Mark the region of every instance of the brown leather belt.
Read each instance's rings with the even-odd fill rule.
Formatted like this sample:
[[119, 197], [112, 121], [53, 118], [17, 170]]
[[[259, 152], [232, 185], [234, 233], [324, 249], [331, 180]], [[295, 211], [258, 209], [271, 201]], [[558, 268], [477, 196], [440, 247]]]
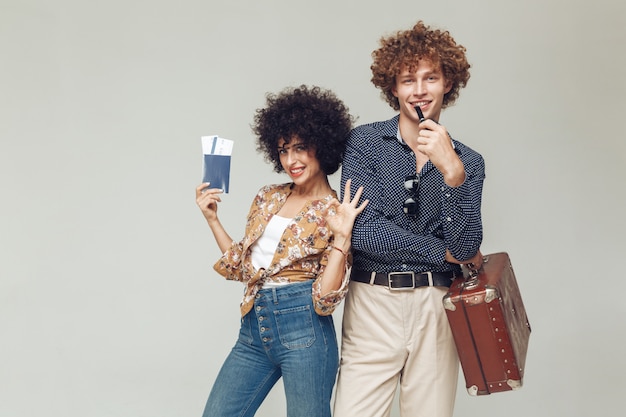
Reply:
[[456, 274], [452, 271], [440, 272], [422, 272], [404, 271], [384, 273], [382, 272], [372, 272], [356, 270], [352, 270], [350, 278], [353, 281], [375, 285], [379, 285], [384, 286], [391, 290], [411, 290], [419, 287], [430, 286], [438, 286], [449, 287], [454, 279]]

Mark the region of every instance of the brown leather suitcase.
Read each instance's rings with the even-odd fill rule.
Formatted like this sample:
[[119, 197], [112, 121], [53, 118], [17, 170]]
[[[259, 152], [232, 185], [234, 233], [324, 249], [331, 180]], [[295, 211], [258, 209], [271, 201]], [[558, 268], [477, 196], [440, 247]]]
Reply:
[[463, 265], [464, 277], [456, 279], [452, 284], [447, 295], [442, 299], [452, 331], [465, 379], [469, 395], [485, 395], [497, 392], [515, 390], [522, 386], [526, 356], [531, 329], [508, 254], [504, 252], [485, 255], [483, 265], [479, 271], [471, 271]]

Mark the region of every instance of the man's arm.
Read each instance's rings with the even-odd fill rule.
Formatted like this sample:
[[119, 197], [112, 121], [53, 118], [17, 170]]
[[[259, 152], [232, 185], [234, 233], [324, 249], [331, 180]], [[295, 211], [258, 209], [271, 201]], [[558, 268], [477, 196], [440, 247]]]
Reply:
[[481, 213], [482, 192], [485, 175], [485, 167], [483, 158], [475, 152], [468, 148], [464, 148], [462, 159], [465, 170], [465, 181], [457, 187], [444, 186], [442, 213], [443, 229], [446, 246], [452, 256], [459, 261], [466, 261], [475, 256], [479, 250], [483, 236]]
[[482, 241], [482, 230], [481, 211], [482, 189], [485, 175], [483, 158], [475, 152], [457, 142], [457, 146], [464, 148], [461, 154], [456, 151], [446, 127], [431, 120], [425, 120], [420, 123], [418, 142], [418, 150], [428, 156], [429, 160], [442, 174], [444, 182], [442, 207], [443, 207], [442, 219], [445, 243], [452, 258], [462, 261], [468, 260], [476, 255]]

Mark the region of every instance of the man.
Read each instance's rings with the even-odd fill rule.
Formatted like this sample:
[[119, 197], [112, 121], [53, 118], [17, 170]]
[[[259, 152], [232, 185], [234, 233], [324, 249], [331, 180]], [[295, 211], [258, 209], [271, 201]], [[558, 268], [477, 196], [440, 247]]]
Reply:
[[457, 353], [442, 303], [452, 279], [461, 273], [460, 264], [471, 262], [480, 267], [482, 232], [480, 208], [484, 174], [484, 162], [482, 156], [451, 137], [439, 120], [442, 109], [452, 104], [469, 79], [469, 67], [463, 46], [457, 44], [447, 31], [432, 29], [420, 21], [411, 29], [381, 40], [381, 47], [373, 52], [372, 81], [398, 115], [389, 120], [359, 126], [351, 132], [342, 168], [342, 194], [347, 180], [351, 177], [353, 189], [364, 187], [363, 198], [370, 202], [356, 220], [352, 237], [354, 263], [351, 272], [349, 291], [344, 306], [342, 353], [334, 411], [334, 417], [372, 417], [389, 416], [395, 392], [400, 385], [400, 410], [403, 417], [450, 417], [453, 412], [459, 365]]

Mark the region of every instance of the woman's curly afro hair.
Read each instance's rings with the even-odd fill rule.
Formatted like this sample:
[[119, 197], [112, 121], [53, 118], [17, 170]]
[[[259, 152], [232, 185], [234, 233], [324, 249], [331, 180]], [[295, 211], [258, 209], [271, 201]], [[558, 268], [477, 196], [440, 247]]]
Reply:
[[395, 79], [405, 67], [414, 72], [420, 60], [428, 60], [441, 70], [446, 82], [451, 84], [451, 90], [444, 95], [443, 108], [452, 105], [458, 97], [460, 89], [465, 87], [470, 77], [469, 69], [470, 65], [465, 56], [466, 48], [456, 43], [448, 31], [431, 29], [420, 20], [411, 30], [401, 31], [392, 36], [380, 40], [381, 47], [372, 53], [373, 61], [371, 68], [373, 75], [371, 80], [374, 85], [381, 89], [381, 94], [394, 110], [399, 110], [399, 103], [397, 98], [393, 95], [392, 90], [395, 85]]
[[266, 98], [266, 107], [256, 110], [252, 130], [258, 136], [257, 150], [264, 154], [266, 160], [273, 164], [275, 172], [284, 172], [278, 153], [278, 141], [283, 138], [287, 143], [296, 137], [304, 144], [315, 150], [315, 154], [322, 170], [328, 175], [335, 173], [341, 164], [349, 134], [354, 122], [353, 118], [349, 113], [349, 109], [335, 95], [332, 91], [315, 86], [309, 87], [305, 85], [297, 87], [289, 87], [277, 94], [267, 93]]

